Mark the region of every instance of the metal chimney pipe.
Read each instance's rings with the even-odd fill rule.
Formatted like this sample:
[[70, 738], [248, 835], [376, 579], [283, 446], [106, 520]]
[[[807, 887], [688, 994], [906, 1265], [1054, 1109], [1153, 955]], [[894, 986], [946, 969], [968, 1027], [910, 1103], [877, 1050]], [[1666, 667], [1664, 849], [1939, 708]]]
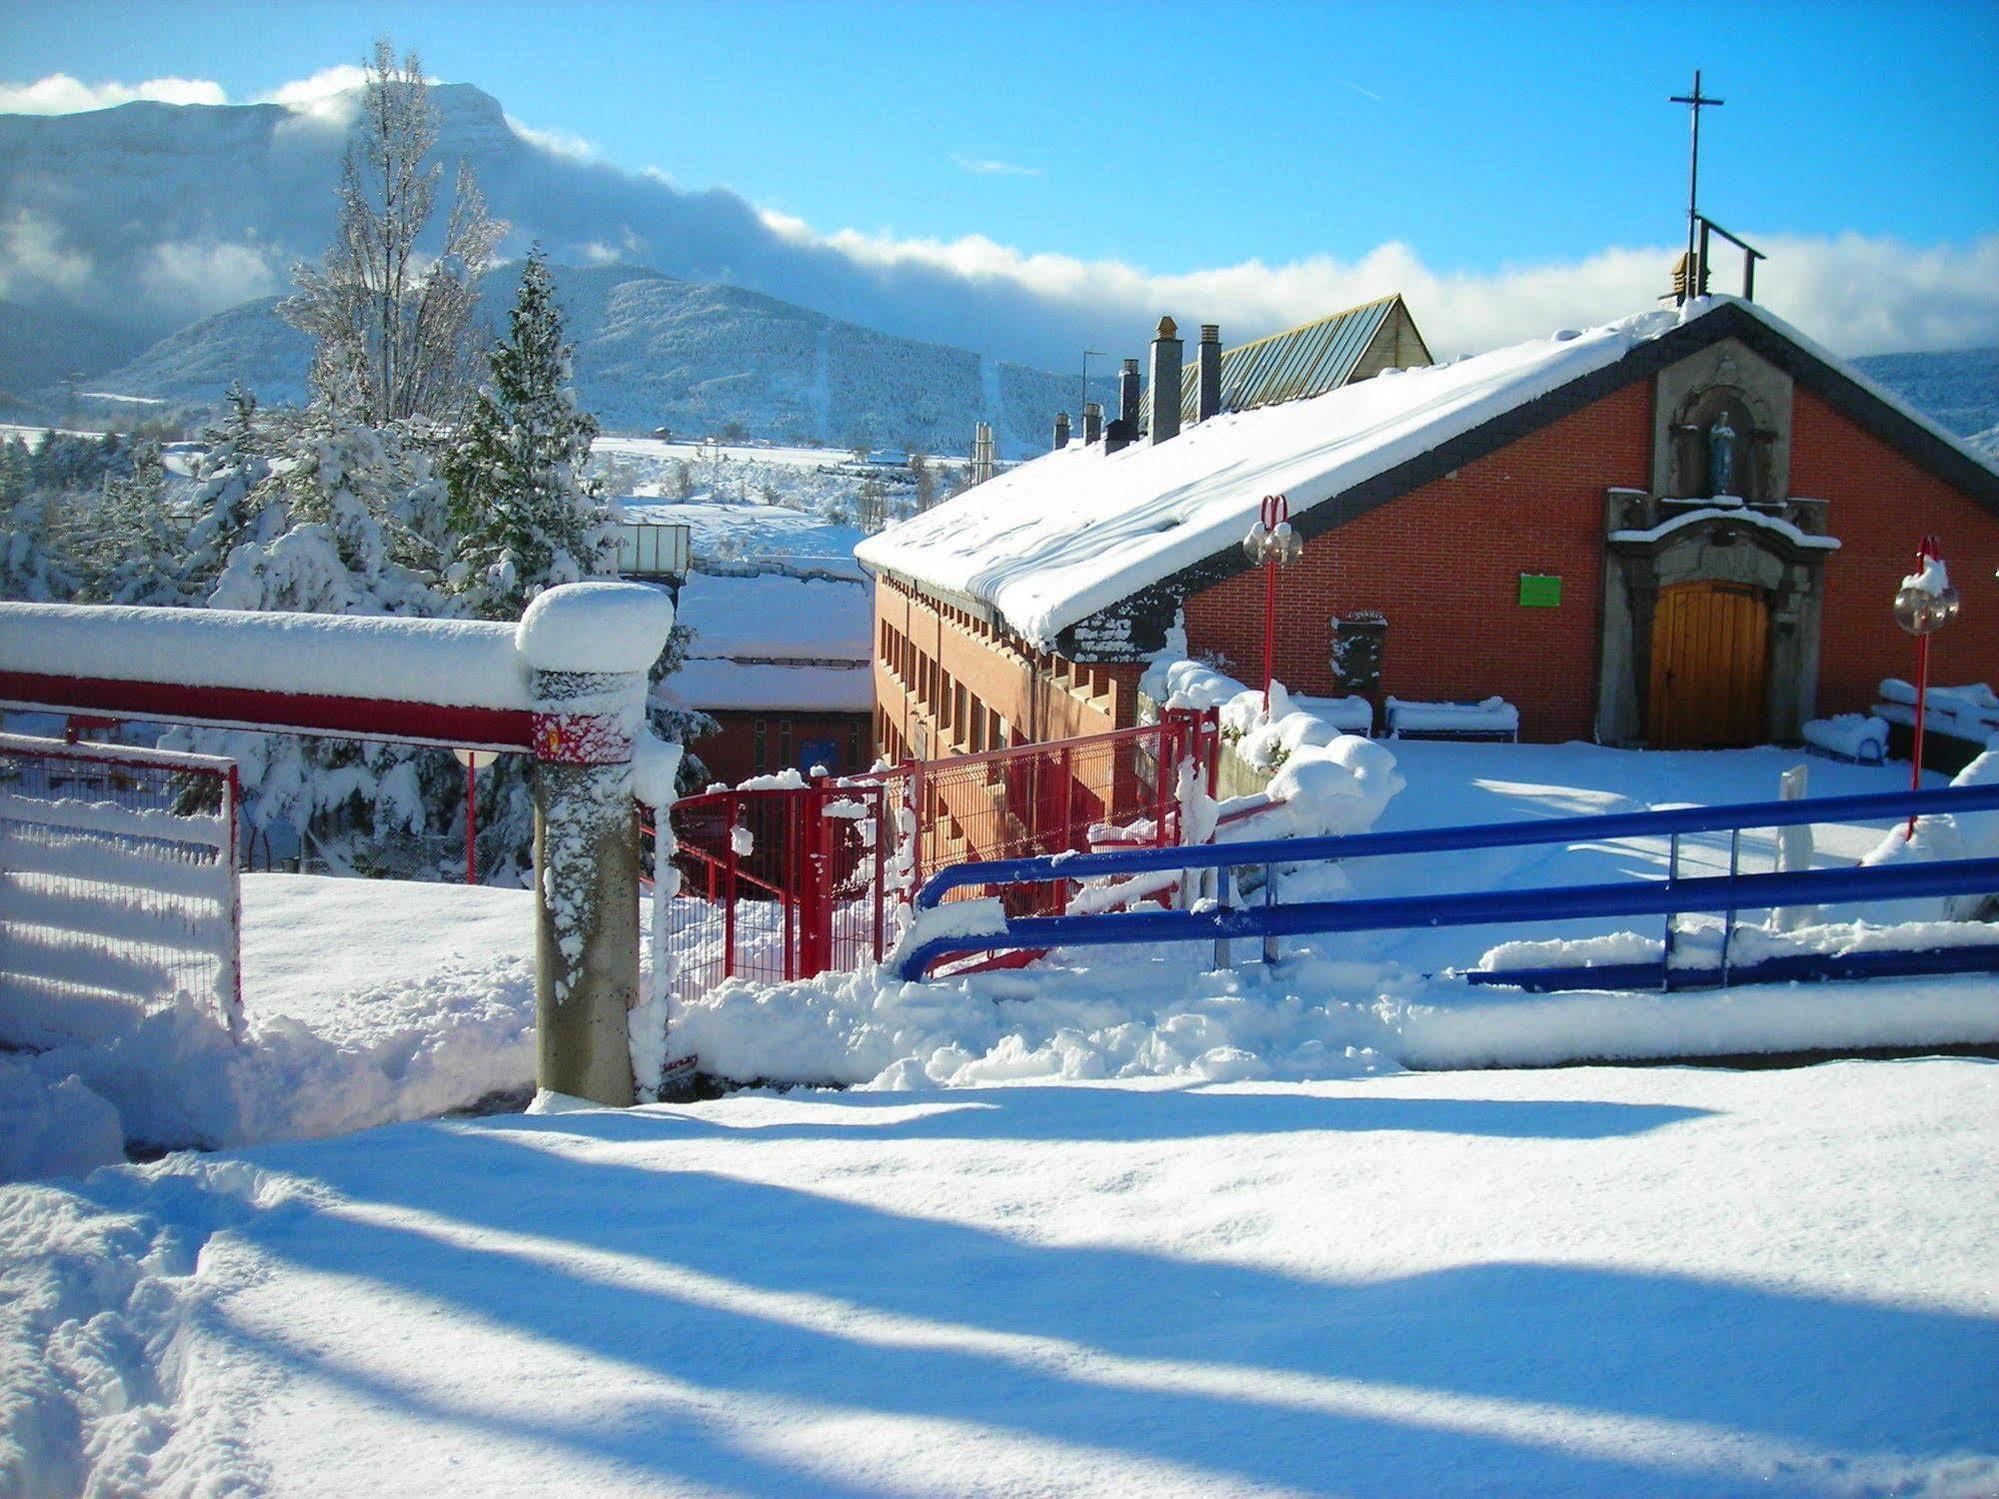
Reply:
[[1182, 389], [1183, 344], [1177, 333], [1177, 327], [1170, 316], [1162, 316], [1150, 346], [1151, 365], [1148, 398], [1148, 440], [1151, 445], [1160, 445], [1179, 433]]
[[1196, 422], [1206, 421], [1220, 412], [1221, 374], [1221, 349], [1218, 324], [1203, 324], [1197, 351], [1197, 381]]
[[1101, 441], [1103, 424], [1101, 402], [1086, 402], [1083, 407], [1083, 438], [1086, 445], [1093, 445]]

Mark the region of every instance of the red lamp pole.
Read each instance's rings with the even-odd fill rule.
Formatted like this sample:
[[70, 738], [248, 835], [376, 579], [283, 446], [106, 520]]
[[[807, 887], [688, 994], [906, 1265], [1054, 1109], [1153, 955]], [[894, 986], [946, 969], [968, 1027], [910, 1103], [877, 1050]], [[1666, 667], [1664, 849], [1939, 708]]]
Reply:
[[[1272, 544], [1267, 550], [1265, 561], [1266, 586], [1265, 593], [1264, 634], [1263, 708], [1266, 718], [1270, 712], [1271, 686], [1274, 675], [1274, 645], [1276, 621], [1277, 576], [1280, 563], [1279, 548]], [[1288, 498], [1280, 494], [1263, 497], [1260, 517], [1266, 534], [1274, 540], [1278, 525], [1288, 522]]]
[[[1959, 611], [1959, 598], [1944, 572], [1939, 543], [1934, 535], [1925, 535], [1918, 548], [1916, 574], [1906, 580], [1894, 599], [1897, 624], [1917, 637], [1917, 672], [1911, 772], [1911, 790], [1920, 790], [1923, 762], [1930, 650], [1929, 635], [1955, 617]], [[1917, 818], [1910, 816], [1904, 837], [1913, 837]]]

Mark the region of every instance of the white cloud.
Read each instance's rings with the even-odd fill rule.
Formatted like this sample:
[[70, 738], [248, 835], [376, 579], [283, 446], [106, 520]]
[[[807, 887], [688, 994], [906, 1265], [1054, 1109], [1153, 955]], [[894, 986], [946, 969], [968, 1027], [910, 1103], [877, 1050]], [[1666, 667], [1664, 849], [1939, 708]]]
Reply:
[[309, 110], [327, 100], [364, 87], [368, 76], [367, 69], [355, 64], [340, 64], [323, 69], [304, 78], [288, 82], [256, 98], [253, 102], [278, 104], [297, 109]]
[[[850, 229], [821, 233], [794, 217], [764, 210], [764, 225], [790, 243], [828, 248], [874, 270], [923, 269], [988, 287], [1011, 288], [1066, 314], [1107, 313], [1132, 329], [1147, 326], [1165, 311], [1184, 322], [1220, 321], [1230, 342], [1238, 342], [1400, 290], [1439, 357], [1484, 349], [1572, 326], [1613, 319], [1651, 306], [1665, 290], [1675, 247], [1608, 248], [1580, 259], [1470, 272], [1443, 272], [1428, 267], [1413, 248], [1391, 240], [1352, 262], [1321, 255], [1274, 266], [1255, 259], [1228, 266], [1164, 274], [1120, 262], [1026, 253], [976, 234], [951, 241], [872, 235]], [[1852, 234], [1831, 238], [1749, 236], [1772, 257], [1759, 269], [1758, 298], [1821, 343], [1845, 354], [1999, 343], [1999, 234], [1962, 246], [1921, 248]], [[1732, 291], [1739, 282], [1734, 264], [1717, 256], [1713, 287]]]
[[60, 227], [23, 209], [0, 221], [0, 297], [17, 297], [29, 292], [52, 291], [72, 294], [86, 287], [95, 267], [89, 253], [66, 246]]
[[180, 240], [152, 245], [139, 267], [140, 282], [149, 294], [198, 316], [211, 314], [253, 298], [269, 295], [281, 288], [282, 261], [275, 251], [240, 242]]
[[514, 135], [530, 145], [550, 154], [569, 160], [587, 163], [602, 160], [602, 154], [596, 145], [580, 135], [559, 129], [544, 129], [533, 127], [510, 115], [504, 115], [505, 122]]
[[91, 85], [65, 73], [55, 73], [29, 84], [0, 84], [0, 112], [45, 115], [65, 114], [109, 108], [140, 99], [179, 105], [227, 103], [227, 94], [217, 82], [164, 76], [135, 84], [110, 81]]
[[950, 159], [961, 169], [972, 174], [1029, 177], [1040, 177], [1044, 175], [1042, 168], [1019, 165], [996, 159], [969, 158], [954, 153]]

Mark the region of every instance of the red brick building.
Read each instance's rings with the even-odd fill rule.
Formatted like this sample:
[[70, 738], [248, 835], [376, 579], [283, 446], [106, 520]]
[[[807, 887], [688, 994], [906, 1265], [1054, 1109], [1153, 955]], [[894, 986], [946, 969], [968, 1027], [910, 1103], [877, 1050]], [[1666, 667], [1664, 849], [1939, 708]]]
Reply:
[[688, 744], [712, 778], [734, 785], [750, 777], [793, 769], [809, 775], [816, 767], [838, 775], [865, 769], [872, 757], [870, 722], [872, 683], [869, 667], [869, 591], [860, 580], [773, 570], [749, 570], [736, 575], [691, 572], [679, 590], [679, 619], [692, 633], [684, 664], [663, 681], [662, 690], [676, 704], [705, 711], [719, 729]]
[[[1963, 601], [1961, 617], [1933, 639], [1932, 678], [1965, 683], [1999, 675], [1999, 471], [1752, 303], [1715, 298], [1442, 366], [1391, 372], [1298, 401], [1208, 416], [1181, 432], [1172, 416], [1131, 447], [1074, 442], [863, 544], [857, 554], [875, 575], [874, 736], [886, 753], [925, 755], [1054, 738], [1132, 723], [1143, 665], [1184, 628], [1185, 649], [1254, 682], [1262, 672], [1263, 575], [1240, 547], [1264, 493], [1286, 493], [1303, 557], [1282, 572], [1275, 674], [1295, 691], [1435, 701], [1504, 697], [1519, 709], [1522, 738], [1662, 746], [1794, 741], [1806, 719], [1868, 709], [1883, 676], [1910, 674], [1914, 653], [1889, 608], [1921, 535], [1937, 533]], [[1341, 636], [1377, 643], [1379, 675], [1353, 681], [1336, 663]], [[1164, 377], [1179, 395], [1177, 339]]]

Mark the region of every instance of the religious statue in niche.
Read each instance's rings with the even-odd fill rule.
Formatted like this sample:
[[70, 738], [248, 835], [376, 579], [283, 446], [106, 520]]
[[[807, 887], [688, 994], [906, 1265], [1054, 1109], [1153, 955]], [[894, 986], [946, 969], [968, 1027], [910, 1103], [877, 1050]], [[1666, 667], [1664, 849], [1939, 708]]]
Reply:
[[1736, 465], [1738, 436], [1725, 409], [1718, 413], [1706, 434], [1708, 450], [1709, 488], [1711, 496], [1735, 495]]

